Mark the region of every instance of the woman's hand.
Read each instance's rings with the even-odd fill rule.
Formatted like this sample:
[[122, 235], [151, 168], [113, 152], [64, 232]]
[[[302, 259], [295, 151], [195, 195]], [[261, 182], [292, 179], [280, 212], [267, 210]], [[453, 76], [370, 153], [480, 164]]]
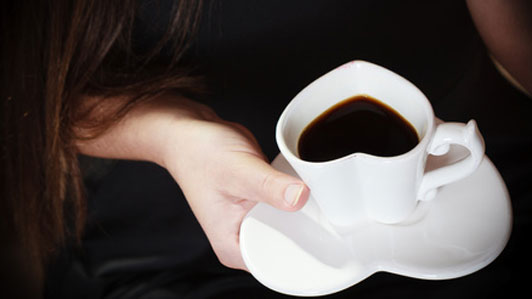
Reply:
[[[222, 264], [232, 268], [245, 269], [239, 246], [239, 231], [241, 222], [248, 211], [258, 202], [265, 202], [279, 209], [293, 211], [300, 209], [308, 199], [309, 190], [302, 181], [273, 169], [267, 161], [250, 131], [241, 125], [222, 120], [208, 107], [171, 94], [167, 94], [135, 107], [118, 123], [101, 135], [94, 139], [77, 141], [77, 146], [80, 152], [89, 155], [107, 158], [145, 160], [154, 162], [166, 168], [181, 187], [191, 208], [206, 234], [215, 252]], [[105, 105], [114, 101], [97, 99], [87, 99]], [[95, 111], [109, 111], [113, 106], [100, 106]], [[79, 134], [83, 136], [83, 129], [78, 129]], [[122, 101], [116, 97], [115, 101]]]
[[207, 107], [196, 106], [196, 109], [202, 109], [203, 118], [192, 118], [181, 120], [175, 129], [180, 138], [169, 138], [163, 164], [179, 184], [221, 263], [232, 268], [245, 269], [239, 246], [239, 232], [242, 221], [247, 212], [258, 202], [265, 202], [279, 209], [293, 211], [300, 209], [308, 199], [309, 191], [302, 181], [273, 169], [267, 161], [250, 131], [238, 124], [221, 120]]

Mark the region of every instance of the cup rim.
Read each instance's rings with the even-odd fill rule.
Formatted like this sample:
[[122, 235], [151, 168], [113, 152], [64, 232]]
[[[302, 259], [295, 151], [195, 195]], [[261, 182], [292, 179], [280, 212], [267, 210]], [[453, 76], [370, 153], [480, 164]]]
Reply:
[[[362, 60], [353, 60], [342, 65], [324, 74], [309, 84], [293, 97], [289, 104], [286, 106], [278, 120], [276, 127], [276, 140], [280, 151], [287, 160], [296, 161], [303, 164], [324, 166], [330, 164], [334, 164], [355, 158], [354, 157], [371, 160], [377, 160], [385, 162], [400, 161], [411, 157], [418, 154], [420, 151], [424, 151], [428, 145], [430, 137], [434, 129], [434, 113], [431, 103], [422, 91], [410, 81], [398, 74], [388, 69], [373, 63]], [[379, 156], [361, 152], [357, 152], [331, 160], [325, 161], [309, 161], [301, 159], [297, 154], [292, 152], [285, 143], [283, 132], [285, 128], [288, 116], [294, 108], [295, 104], [294, 100], [309, 87], [324, 77], [329, 75], [344, 68], [353, 67], [359, 67], [361, 66], [370, 67], [389, 74], [397, 79], [407, 83], [407, 85], [416, 90], [423, 99], [425, 103], [425, 107], [424, 111], [428, 123], [424, 134], [415, 147], [408, 151], [399, 155], [387, 157], [383, 156]]]

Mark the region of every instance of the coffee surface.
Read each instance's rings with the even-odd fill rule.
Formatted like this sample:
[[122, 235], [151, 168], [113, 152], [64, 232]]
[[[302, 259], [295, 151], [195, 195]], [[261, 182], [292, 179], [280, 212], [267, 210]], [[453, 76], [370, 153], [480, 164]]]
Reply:
[[321, 114], [304, 129], [298, 141], [298, 153], [300, 158], [307, 161], [319, 162], [332, 160], [357, 152], [370, 154], [385, 157], [396, 156], [407, 152], [416, 146], [419, 141], [416, 131], [413, 126], [396, 111], [378, 100], [366, 95], [357, 95], [340, 102]]

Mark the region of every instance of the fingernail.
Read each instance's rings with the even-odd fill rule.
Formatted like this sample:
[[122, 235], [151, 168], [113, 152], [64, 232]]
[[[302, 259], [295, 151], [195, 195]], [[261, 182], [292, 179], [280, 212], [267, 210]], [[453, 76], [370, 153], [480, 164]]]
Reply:
[[299, 201], [301, 196], [304, 189], [304, 186], [299, 184], [292, 184], [287, 187], [285, 191], [285, 201], [291, 206], [296, 206]]

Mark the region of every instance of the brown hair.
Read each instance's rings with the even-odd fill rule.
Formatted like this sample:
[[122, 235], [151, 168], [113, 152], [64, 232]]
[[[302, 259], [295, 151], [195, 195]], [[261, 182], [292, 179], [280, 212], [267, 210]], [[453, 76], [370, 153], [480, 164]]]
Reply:
[[[138, 1], [85, 1], [59, 0], [55, 1], [5, 1], [1, 16], [2, 63], [1, 98], [1, 136], [2, 192], [0, 200], [0, 237], [5, 241], [18, 244], [33, 261], [42, 263], [70, 236], [80, 237], [85, 219], [85, 206], [75, 144], [76, 138], [93, 138], [117, 121], [136, 104], [170, 89], [187, 90], [195, 86], [197, 81], [179, 64], [198, 22], [201, 1], [176, 1], [165, 33], [153, 47], [139, 51], [134, 50], [134, 21], [139, 9]], [[96, 95], [111, 102], [115, 95], [129, 95], [129, 101], [94, 122], [88, 122], [78, 110], [85, 95]], [[170, 63], [163, 67], [153, 67], [161, 50], [170, 46], [174, 49]], [[84, 126], [91, 134], [84, 136], [75, 136], [74, 126]]]

